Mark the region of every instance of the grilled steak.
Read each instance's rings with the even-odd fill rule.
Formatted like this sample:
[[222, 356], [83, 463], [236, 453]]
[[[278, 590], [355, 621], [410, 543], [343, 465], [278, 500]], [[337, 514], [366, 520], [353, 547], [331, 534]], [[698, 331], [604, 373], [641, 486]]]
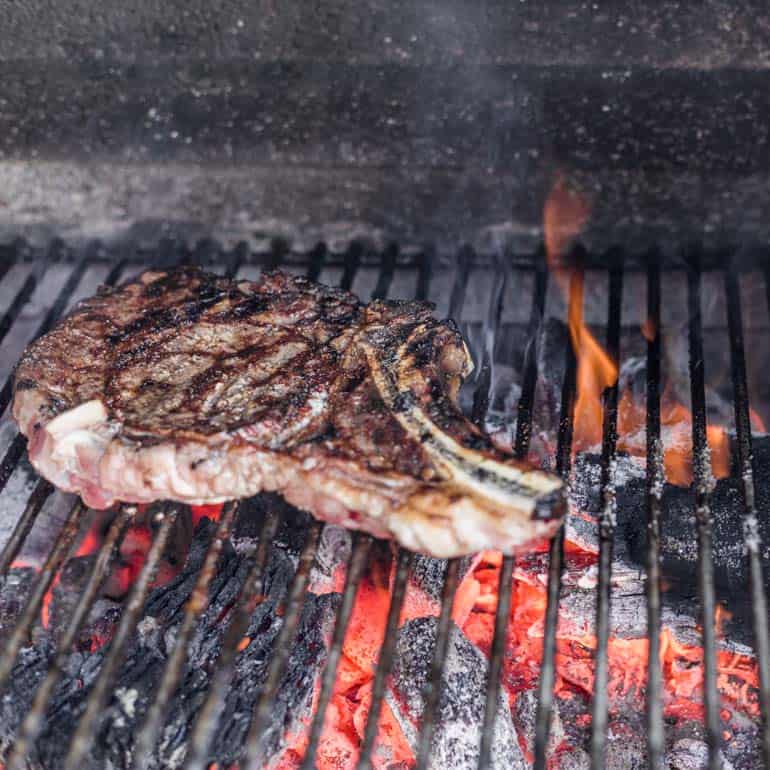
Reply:
[[429, 303], [380, 301], [364, 304], [351, 294], [277, 272], [266, 273], [258, 283], [228, 280], [189, 267], [166, 272], [147, 272], [116, 289], [101, 289], [26, 351], [16, 370], [13, 414], [28, 441], [33, 466], [62, 489], [80, 493], [87, 504], [103, 509], [117, 500], [138, 502], [171, 499], [192, 503], [220, 502], [274, 489], [322, 519], [395, 539], [410, 548], [445, 557], [491, 548], [509, 551], [555, 531], [563, 506], [559, 479], [502, 454], [458, 409], [455, 395], [473, 366], [462, 338], [452, 321], [435, 320]]

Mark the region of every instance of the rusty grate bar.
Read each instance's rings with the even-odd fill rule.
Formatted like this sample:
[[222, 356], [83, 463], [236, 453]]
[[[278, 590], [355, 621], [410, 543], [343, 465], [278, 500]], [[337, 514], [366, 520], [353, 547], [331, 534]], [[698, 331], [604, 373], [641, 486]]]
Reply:
[[[498, 603], [495, 615], [495, 625], [490, 658], [486, 699], [478, 766], [478, 770], [487, 770], [491, 765], [491, 753], [508, 631], [512, 592], [512, 580], [515, 557], [505, 556], [502, 564], [498, 589]], [[521, 395], [517, 407], [516, 433], [514, 443], [514, 453], [517, 459], [526, 459], [529, 449], [532, 425], [532, 416], [538, 372], [537, 353], [537, 336], [540, 323], [544, 315], [548, 275], [545, 270], [538, 269], [535, 274], [535, 283], [528, 329], [528, 341], [524, 359]]]
[[246, 741], [244, 767], [256, 767], [262, 753], [262, 741], [270, 716], [270, 711], [276, 698], [281, 679], [285, 672], [289, 657], [292, 642], [297, 632], [310, 578], [310, 574], [316, 555], [321, 533], [324, 525], [319, 521], [314, 521], [309, 529], [304, 547], [299, 559], [299, 563], [291, 585], [283, 616], [283, 623], [275, 643], [265, 683], [261, 691], [255, 707], [251, 726]]
[[649, 648], [647, 694], [646, 702], [648, 761], [652, 770], [662, 770], [664, 745], [662, 694], [662, 674], [660, 662], [661, 601], [660, 546], [660, 522], [662, 511], [662, 496], [665, 477], [661, 439], [661, 338], [660, 334], [661, 314], [661, 287], [658, 255], [653, 253], [650, 258], [647, 274], [647, 379], [646, 464], [647, 538], [646, 588]]
[[[546, 614], [542, 658], [538, 690], [538, 705], [535, 729], [535, 753], [534, 770], [546, 770], [546, 756], [553, 706], [553, 690], [555, 679], [555, 658], [557, 621], [561, 579], [564, 563], [564, 530], [563, 525], [550, 543]], [[556, 470], [564, 479], [568, 479], [571, 467], [571, 456], [576, 388], [576, 357], [572, 345], [568, 344], [566, 351], [566, 368], [562, 389], [559, 428], [557, 441]], [[571, 273], [569, 292], [569, 312], [582, 311], [583, 301], [583, 269], [579, 268]]]
[[689, 367], [691, 390], [692, 420], [693, 466], [698, 542], [698, 589], [701, 605], [702, 640], [704, 651], [704, 677], [705, 723], [708, 748], [708, 770], [720, 770], [722, 764], [719, 745], [720, 735], [719, 701], [717, 687], [714, 568], [712, 548], [713, 526], [710, 497], [713, 484], [710, 452], [707, 440], [705, 385], [701, 306], [701, 274], [697, 260], [693, 260], [688, 276], [689, 350]]
[[749, 565], [753, 628], [760, 682], [759, 695], [762, 716], [761, 741], [763, 762], [766, 769], [770, 768], [770, 637], [768, 631], [768, 604], [763, 576], [762, 545], [759, 529], [755, 496], [751, 429], [740, 291], [736, 272], [728, 267], [724, 274], [727, 301], [728, 325], [730, 340], [734, 406], [737, 440], [738, 466], [741, 482], [744, 507], [744, 536]]
[[18, 653], [28, 636], [31, 628], [38, 618], [44, 597], [66, 557], [78, 533], [86, 508], [79, 499], [74, 503], [40, 572], [22, 613], [16, 623], [10, 636], [5, 642], [0, 659], [0, 691], [4, 688], [11, 673]]
[[[603, 393], [603, 430], [601, 464], [601, 480], [602, 508], [599, 518], [599, 556], [598, 595], [596, 629], [597, 643], [595, 658], [595, 670], [591, 744], [592, 766], [595, 770], [602, 770], [605, 764], [608, 720], [608, 678], [609, 672], [608, 649], [610, 630], [611, 576], [614, 543], [616, 510], [614, 469], [616, 454], [618, 406], [618, 379], [616, 371], [615, 382]], [[620, 359], [621, 305], [622, 300], [623, 274], [619, 266], [610, 270], [607, 333], [607, 352], [611, 360], [619, 367]]]
[[7, 770], [21, 770], [26, 761], [28, 749], [39, 733], [48, 703], [55, 687], [61, 676], [78, 634], [98, 594], [110, 566], [130, 523], [136, 515], [136, 508], [132, 506], [122, 506], [118, 514], [113, 520], [97, 555], [86, 586], [74, 610], [71, 620], [58, 644], [56, 654], [49, 667], [45, 678], [37, 690], [32, 706], [21, 726], [6, 765]]
[[125, 647], [136, 628], [167, 542], [172, 527], [177, 517], [180, 508], [179, 504], [171, 504], [155, 515], [155, 521], [160, 525], [154, 538], [148, 554], [122, 613], [118, 627], [112, 639], [96, 680], [87, 699], [85, 709], [77, 725], [64, 765], [64, 770], [76, 770], [89, 750], [99, 717], [104, 708], [108, 694], [108, 689], [121, 661]]
[[315, 766], [315, 758], [324, 724], [325, 715], [331, 698], [346, 632], [349, 623], [358, 589], [366, 564], [372, 542], [372, 537], [361, 533], [355, 533], [353, 546], [347, 565], [345, 584], [341, 603], [337, 613], [332, 641], [323, 675], [318, 703], [312, 724], [307, 747], [301, 770], [312, 770]]
[[407, 581], [413, 555], [404, 549], [399, 549], [396, 572], [386, 624], [385, 634], [378, 659], [373, 686], [371, 704], [367, 719], [357, 770], [371, 770], [372, 764], [371, 756], [377, 735], [381, 710], [384, 697], [386, 680], [391, 670], [394, 657], [399, 619], [405, 596]]
[[152, 751], [162, 726], [166, 708], [179, 684], [188, 650], [188, 644], [196, 623], [207, 606], [210, 582], [213, 578], [224, 544], [230, 533], [238, 508], [238, 502], [228, 502], [223, 508], [213, 538], [209, 545], [194, 588], [185, 606], [183, 620], [177, 632], [173, 651], [166, 664], [155, 698], [146, 714], [136, 742], [134, 757], [134, 766], [142, 769], [148, 766]]
[[270, 554], [270, 549], [280, 522], [280, 516], [272, 509], [267, 512], [259, 534], [257, 550], [254, 562], [245, 580], [237, 603], [231, 617], [214, 670], [214, 674], [204, 701], [197, 715], [191, 732], [188, 767], [204, 767], [212, 735], [218, 721], [228, 685], [232, 677], [239, 644], [248, 628], [249, 622], [256, 602], [260, 600], [263, 594], [265, 573]]

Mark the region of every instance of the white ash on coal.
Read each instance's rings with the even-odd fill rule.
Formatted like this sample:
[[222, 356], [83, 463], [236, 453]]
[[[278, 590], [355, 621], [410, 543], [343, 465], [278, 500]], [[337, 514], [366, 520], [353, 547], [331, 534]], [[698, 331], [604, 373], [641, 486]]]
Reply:
[[[437, 770], [450, 767], [460, 770], [475, 768], [477, 764], [485, 700], [487, 662], [484, 656], [453, 623], [450, 632], [448, 652], [443, 665], [438, 711], [428, 767]], [[397, 654], [390, 685], [388, 701], [405, 733], [414, 743], [421, 724], [425, 706], [423, 695], [435, 643], [437, 621], [433, 618], [419, 618], [408, 622], [398, 631]], [[526, 765], [506, 699], [501, 692], [492, 747], [492, 767], [498, 770], [524, 770]]]

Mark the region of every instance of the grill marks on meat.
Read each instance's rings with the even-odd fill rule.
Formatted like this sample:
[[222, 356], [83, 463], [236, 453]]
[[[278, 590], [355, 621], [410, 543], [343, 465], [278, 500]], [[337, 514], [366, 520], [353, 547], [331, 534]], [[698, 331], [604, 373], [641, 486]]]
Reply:
[[435, 319], [428, 303], [376, 301], [364, 306], [352, 294], [278, 272], [264, 273], [259, 282], [231, 281], [187, 267], [171, 271], [146, 273], [116, 289], [102, 289], [25, 352], [16, 372], [13, 414], [30, 440], [30, 458], [41, 473], [66, 490], [79, 492], [90, 506], [104, 507], [118, 500], [144, 502], [167, 497], [197, 504], [248, 496], [262, 490], [276, 490], [321, 518], [398, 539], [407, 547], [449, 557], [484, 548], [510, 550], [554, 531], [562, 508], [560, 484], [555, 478], [501, 454], [458, 409], [455, 395], [472, 368], [469, 354], [454, 323]]

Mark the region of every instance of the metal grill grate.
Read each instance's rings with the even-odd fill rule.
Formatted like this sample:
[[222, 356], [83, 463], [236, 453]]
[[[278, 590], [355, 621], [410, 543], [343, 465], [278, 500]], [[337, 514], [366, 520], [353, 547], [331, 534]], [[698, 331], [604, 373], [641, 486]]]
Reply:
[[[648, 527], [647, 600], [650, 647], [647, 694], [649, 766], [663, 767], [662, 681], [659, 660], [661, 621], [660, 553], [661, 483], [664, 474], [661, 444], [661, 262], [656, 252], [646, 258], [648, 344], [647, 349], [647, 493]], [[696, 254], [688, 255], [689, 367], [692, 404], [695, 490], [699, 560], [698, 581], [705, 659], [705, 701], [710, 770], [721, 767], [716, 657], [715, 604], [701, 302], [701, 268]], [[759, 661], [763, 762], [770, 769], [770, 637], [754, 491], [752, 448], [741, 301], [737, 275], [729, 266], [722, 267], [727, 304], [738, 462], [741, 474], [756, 653]], [[321, 245], [297, 261], [281, 243], [254, 259], [244, 245], [224, 254], [208, 241], [189, 252], [167, 242], [158, 251], [160, 262], [194, 261], [220, 265], [232, 277], [246, 263], [273, 267], [293, 258], [292, 267], [317, 280], [324, 268], [337, 268], [341, 287], [351, 288], [362, 265], [378, 268], [373, 297], [387, 297], [398, 268], [414, 272], [417, 299], [428, 297], [434, 256], [428, 251], [405, 257], [393, 246], [373, 261], [363, 246], [355, 243], [340, 259]], [[613, 473], [617, 442], [618, 385], [604, 392], [597, 618], [596, 685], [592, 707], [591, 763], [594, 768], [603, 767], [607, 742], [608, 708], [607, 686], [615, 491]], [[207, 768], [210, 743], [222, 709], [240, 643], [263, 585], [270, 546], [280, 522], [274, 511], [264, 519], [255, 560], [229, 618], [214, 676], [195, 721], [184, 767]], [[126, 644], [135, 630], [179, 506], [168, 503], [156, 517], [152, 548], [123, 608], [121, 619], [68, 750], [65, 770], [77, 769], [86, 753]], [[88, 581], [5, 763], [8, 770], [23, 767], [27, 750], [41, 729], [46, 704], [62, 673], [65, 662], [136, 511], [125, 505], [105, 536]], [[212, 575], [239, 508], [235, 503], [225, 506], [187, 606], [178, 639], [136, 740], [135, 767], [144, 769], [159, 735], [163, 713], [179, 687], [189, 639], [207, 603]], [[265, 759], [261, 740], [298, 624], [323, 525], [310, 526], [294, 577], [284, 602], [283, 620], [243, 749], [243, 767], [256, 767]], [[312, 769], [355, 598], [374, 541], [368, 535], [356, 534], [302, 769]], [[535, 769], [545, 770], [555, 682], [556, 629], [564, 553], [563, 531], [551, 542], [543, 656], [539, 683], [534, 758]], [[6, 684], [17, 656], [38, 617], [41, 603], [77, 538], [83, 510], [76, 501], [52, 547], [13, 630], [0, 652], [0, 688]], [[387, 679], [394, 662], [398, 625], [413, 556], [402, 548], [399, 552], [384, 639], [374, 677], [372, 700], [358, 766], [370, 769]], [[449, 643], [452, 606], [460, 577], [460, 560], [447, 562], [436, 640], [425, 696], [425, 709], [416, 753], [417, 769], [427, 768], [438, 710], [443, 663]], [[492, 738], [506, 646], [515, 559], [507, 556], [502, 563], [478, 768], [491, 768]], [[34, 335], [45, 334], [69, 305], [89, 267], [100, 262], [111, 265], [105, 282], [115, 284], [132, 263], [144, 261], [126, 253], [114, 264], [100, 248], [90, 248], [75, 265]], [[567, 345], [555, 466], [564, 478], [570, 475], [578, 365], [572, 346]], [[538, 368], [536, 345], [530, 344], [525, 353], [514, 443], [515, 455], [523, 459], [529, 452]], [[38, 480], [0, 556], [0, 575], [6, 576], [53, 489], [45, 480]], [[619, 361], [624, 279], [619, 253], [604, 255], [610, 282], [605, 346], [612, 360]], [[544, 313], [549, 280], [541, 259], [526, 261], [534, 277], [527, 335], [534, 340]], [[449, 296], [449, 315], [460, 319], [476, 255], [471, 249], [462, 249]], [[473, 399], [473, 419], [482, 422], [489, 407], [493, 350], [485, 349]], [[0, 340], [8, 334], [34, 292], [39, 280], [34, 272], [25, 281], [0, 320]], [[569, 274], [569, 317], [583, 313], [585, 253], [577, 252]], [[494, 267], [497, 283], [485, 322], [495, 340], [500, 327], [507, 273], [502, 259]], [[0, 493], [23, 457], [25, 440], [16, 435], [0, 463]], [[25, 251], [19, 244], [0, 270], [0, 281]], [[7, 409], [11, 392], [10, 375], [0, 391], [0, 412]], [[51, 253], [61, 257], [62, 244], [55, 244]]]

